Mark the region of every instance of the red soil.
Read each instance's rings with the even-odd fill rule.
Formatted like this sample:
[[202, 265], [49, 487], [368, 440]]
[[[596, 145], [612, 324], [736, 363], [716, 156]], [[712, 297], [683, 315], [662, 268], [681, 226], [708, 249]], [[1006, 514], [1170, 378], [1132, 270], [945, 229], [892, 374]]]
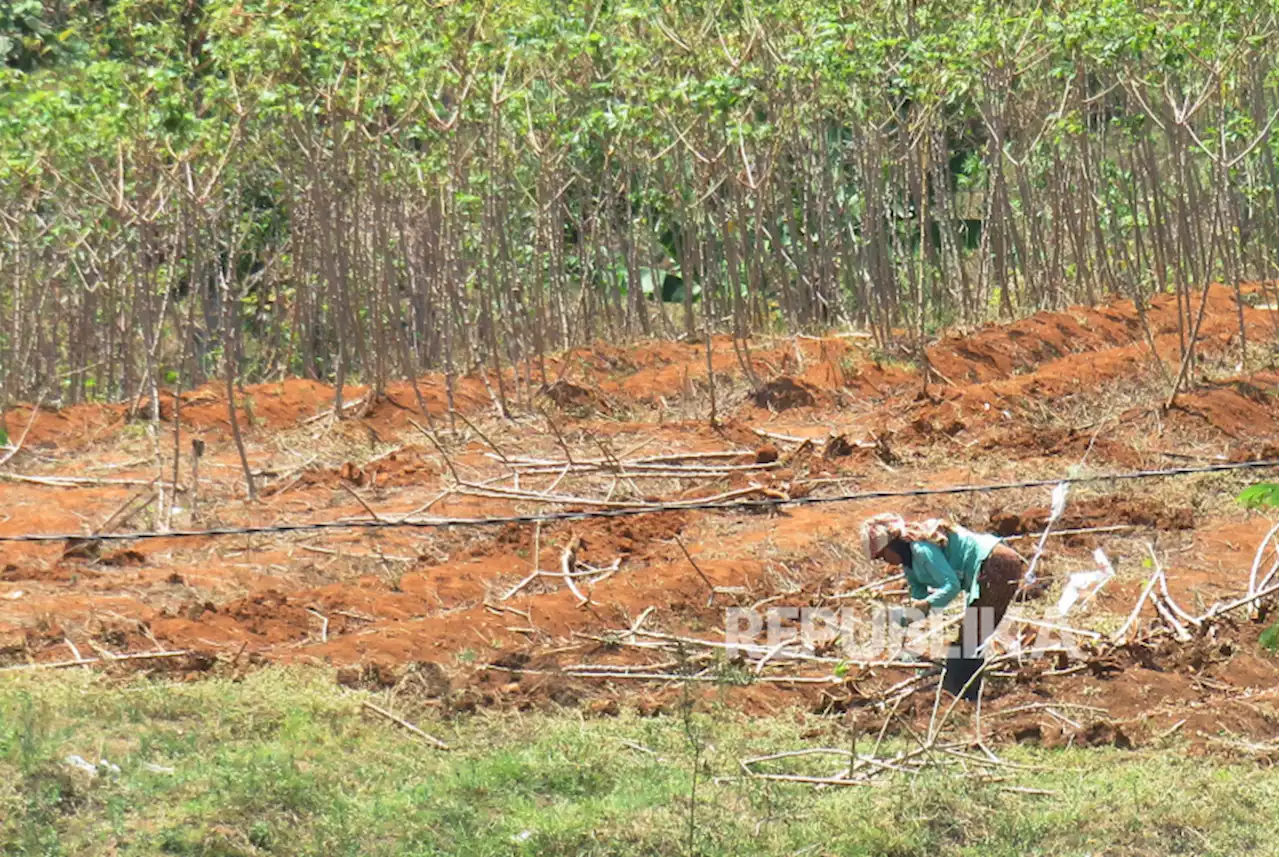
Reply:
[[[945, 515], [1001, 533], [1037, 533], [1045, 525], [1047, 491], [793, 508], [780, 515], [668, 514], [484, 530], [328, 531], [316, 536], [141, 541], [70, 556], [58, 545], [0, 545], [0, 663], [59, 660], [79, 651], [145, 652], [158, 646], [192, 651], [188, 659], [131, 662], [134, 668], [196, 673], [266, 661], [318, 661], [342, 667], [345, 683], [425, 681], [434, 703], [462, 711], [480, 705], [582, 704], [605, 714], [619, 700], [651, 712], [670, 705], [676, 690], [658, 685], [554, 675], [566, 663], [654, 663], [666, 656], [614, 645], [612, 636], [653, 607], [645, 627], [715, 640], [729, 605], [811, 605], [876, 573], [858, 556], [857, 521], [876, 510]], [[876, 357], [867, 342], [837, 337], [751, 343], [751, 382], [729, 338], [716, 338], [713, 349], [720, 425], [707, 424], [707, 356], [702, 344], [654, 341], [626, 349], [600, 344], [548, 360], [521, 396], [554, 416], [559, 437], [536, 412], [512, 403], [515, 423], [493, 419], [497, 377], [456, 379], [454, 403], [486, 432], [461, 444], [442, 432], [462, 480], [513, 488], [501, 455], [563, 460], [566, 442], [577, 460], [730, 450], [740, 454], [714, 463], [774, 467], [690, 481], [567, 477], [556, 490], [575, 496], [703, 497], [756, 487], [795, 497], [814, 491], [908, 487], [1058, 476], [1082, 460], [1095, 472], [1276, 455], [1276, 365], [1243, 374], [1234, 370], [1240, 330], [1233, 292], [1213, 287], [1190, 388], [1164, 409], [1169, 388], [1131, 302], [1071, 309], [946, 337], [928, 349], [929, 383], [914, 369]], [[246, 503], [222, 388], [215, 383], [181, 395], [181, 432], [205, 440], [197, 518], [179, 494], [175, 527], [369, 517], [351, 491], [388, 518], [435, 500], [453, 477], [437, 450], [408, 423], [421, 418], [414, 386], [400, 381], [335, 425], [331, 386], [294, 379], [250, 386], [238, 397], [252, 465], [263, 472], [259, 503]], [[1107, 675], [1024, 676], [991, 684], [998, 708], [1051, 698], [1105, 706], [1122, 725], [1068, 730], [1036, 716], [1010, 718], [994, 730], [1002, 739], [1118, 743], [1147, 741], [1181, 718], [1185, 735], [1226, 729], [1250, 737], [1275, 735], [1277, 664], [1255, 644], [1260, 625], [1243, 619], [1217, 640], [1124, 658]], [[1174, 597], [1190, 610], [1239, 593], [1269, 522], [1221, 499], [1244, 478], [1211, 477], [1163, 486], [1132, 483], [1075, 490], [1059, 528], [1133, 528], [1052, 540], [1041, 567], [1049, 578], [1091, 566], [1091, 548], [1105, 546], [1121, 573], [1098, 599], [1097, 610], [1123, 617], [1145, 582], [1146, 541], [1159, 545]], [[39, 412], [9, 472], [148, 481], [155, 475], [151, 440], [128, 428], [126, 406], [83, 405]], [[117, 484], [62, 486], [5, 480], [0, 533], [91, 531], [141, 489]], [[876, 669], [831, 686], [758, 684], [729, 691], [748, 710], [855, 708], [858, 694], [904, 677], [903, 671]], [[535, 566], [558, 573], [562, 551], [575, 543], [579, 562], [619, 570], [594, 585], [579, 579], [590, 602], [582, 606], [559, 577], [541, 577], [503, 599]], [[453, 495], [430, 507], [432, 516], [490, 516], [538, 509], [522, 499]], [[1162, 296], [1145, 313], [1166, 375], [1177, 374], [1177, 307]], [[417, 388], [437, 425], [448, 424], [444, 378], [418, 378]], [[1268, 311], [1245, 307], [1246, 336], [1275, 348], [1276, 319]], [[160, 404], [165, 451], [172, 448], [174, 396], [164, 391]], [[22, 436], [30, 406], [3, 415], [11, 438]], [[543, 491], [555, 476], [521, 477]], [[348, 403], [368, 396], [366, 387], [348, 387]], [[124, 528], [151, 527], [148, 511]]]

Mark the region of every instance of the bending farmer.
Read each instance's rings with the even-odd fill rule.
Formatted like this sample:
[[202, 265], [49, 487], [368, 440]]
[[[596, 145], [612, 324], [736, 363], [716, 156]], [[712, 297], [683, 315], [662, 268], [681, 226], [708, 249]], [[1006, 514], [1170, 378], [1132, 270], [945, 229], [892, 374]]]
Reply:
[[1022, 558], [993, 535], [977, 533], [947, 521], [907, 522], [898, 514], [886, 513], [867, 519], [862, 526], [863, 545], [870, 560], [882, 560], [892, 566], [901, 566], [909, 583], [913, 607], [925, 613], [947, 606], [959, 593], [965, 595], [966, 610], [960, 634], [946, 664], [943, 688], [973, 701], [977, 698], [980, 678], [972, 680], [983, 663], [982, 646], [995, 631], [1017, 591], [1025, 570]]

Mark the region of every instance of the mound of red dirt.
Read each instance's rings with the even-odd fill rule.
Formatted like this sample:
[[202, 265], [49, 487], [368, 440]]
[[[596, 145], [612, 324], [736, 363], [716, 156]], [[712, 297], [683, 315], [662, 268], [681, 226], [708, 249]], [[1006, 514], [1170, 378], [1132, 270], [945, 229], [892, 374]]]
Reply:
[[1127, 344], [1141, 337], [1141, 332], [1136, 317], [1113, 305], [1107, 308], [1091, 309], [1082, 308], [1061, 312], [1044, 312], [1010, 325], [991, 326], [966, 336], [949, 336], [927, 351], [931, 365], [954, 383], [974, 383], [1009, 377], [1030, 371], [1039, 365], [1074, 353]]
[[1280, 379], [1273, 370], [1216, 382], [1204, 382], [1196, 388], [1177, 397], [1170, 408], [1168, 418], [1174, 422], [1185, 421], [1189, 431], [1209, 429], [1230, 440], [1232, 458], [1238, 460], [1275, 458], [1276, 454], [1277, 384]]
[[[1151, 499], [1138, 499], [1117, 495], [1071, 501], [1055, 525], [1058, 530], [1127, 525], [1172, 530], [1187, 530], [1195, 527], [1195, 512], [1189, 505], [1164, 506]], [[1014, 513], [996, 510], [990, 517], [991, 530], [1002, 536], [1042, 532], [1049, 521], [1049, 508], [1040, 507]]]
[[583, 411], [608, 410], [607, 403], [602, 395], [592, 390], [562, 379], [542, 387], [539, 392], [562, 410]]
[[384, 488], [419, 485], [441, 471], [437, 462], [429, 460], [427, 452], [417, 445], [410, 445], [393, 452], [385, 457], [363, 465], [347, 462], [337, 468], [322, 468], [310, 470], [304, 473], [293, 483], [282, 483], [268, 494], [289, 488], [318, 485], [334, 487], [343, 482], [359, 487], [366, 486]]
[[806, 383], [784, 376], [765, 383], [748, 394], [748, 399], [755, 407], [777, 411], [783, 411], [801, 407], [811, 407], [818, 403], [813, 390]]

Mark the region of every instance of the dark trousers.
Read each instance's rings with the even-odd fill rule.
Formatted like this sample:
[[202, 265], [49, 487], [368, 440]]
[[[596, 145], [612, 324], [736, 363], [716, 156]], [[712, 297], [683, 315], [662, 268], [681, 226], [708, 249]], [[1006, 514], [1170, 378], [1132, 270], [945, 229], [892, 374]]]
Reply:
[[973, 701], [978, 698], [981, 678], [973, 678], [983, 665], [984, 657], [977, 651], [995, 631], [1018, 591], [1024, 572], [1024, 561], [1008, 547], [999, 544], [984, 562], [979, 571], [979, 596], [967, 606], [960, 633], [947, 660], [943, 681], [943, 688], [954, 695], [963, 694], [964, 698]]

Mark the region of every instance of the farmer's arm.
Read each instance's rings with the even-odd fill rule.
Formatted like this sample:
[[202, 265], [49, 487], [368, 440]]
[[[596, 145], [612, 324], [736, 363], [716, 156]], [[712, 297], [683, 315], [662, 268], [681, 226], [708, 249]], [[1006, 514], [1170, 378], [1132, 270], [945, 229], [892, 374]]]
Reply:
[[919, 575], [914, 573], [910, 570], [906, 570], [905, 574], [906, 578], [909, 583], [910, 595], [913, 600], [924, 600], [929, 594], [929, 590], [927, 584]]
[[[913, 545], [913, 562], [927, 568], [934, 583], [933, 591], [924, 599], [931, 609], [942, 609], [952, 601], [961, 591], [961, 584], [957, 574], [940, 548], [928, 542], [918, 542]], [[914, 586], [912, 590], [913, 597], [916, 597]]]
[[[924, 613], [928, 612], [925, 600], [929, 593], [927, 581], [920, 573], [910, 568], [904, 568], [904, 574], [909, 586], [912, 608]], [[890, 611], [891, 621], [905, 628], [913, 621], [920, 618], [920, 613], [911, 613], [900, 608]]]

